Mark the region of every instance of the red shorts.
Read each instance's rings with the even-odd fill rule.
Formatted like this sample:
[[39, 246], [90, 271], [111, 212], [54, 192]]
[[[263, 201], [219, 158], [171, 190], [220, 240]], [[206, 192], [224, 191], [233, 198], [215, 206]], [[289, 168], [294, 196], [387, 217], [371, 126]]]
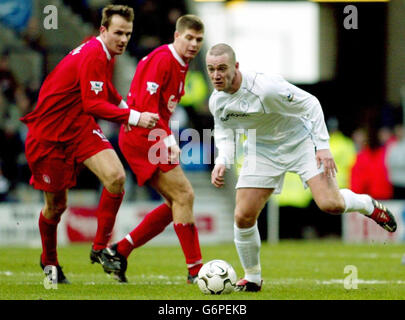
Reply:
[[122, 125], [119, 136], [119, 145], [120, 149], [128, 163], [131, 169], [136, 176], [138, 185], [140, 186], [144, 185], [146, 181], [150, 179], [157, 170], [161, 170], [163, 172], [167, 172], [173, 169], [179, 165], [178, 163], [167, 163], [167, 161], [149, 160], [149, 154], [152, 146], [156, 146], [155, 142], [148, 141], [144, 136], [135, 135], [133, 131], [125, 132]]
[[59, 192], [71, 188], [76, 185], [76, 177], [81, 163], [92, 156], [105, 149], [114, 149], [106, 138], [99, 127], [96, 123], [94, 126], [87, 128], [80, 134], [79, 138], [68, 143], [53, 143], [41, 142], [37, 140], [30, 133], [28, 133], [25, 145], [27, 161], [32, 173], [30, 183], [34, 188], [48, 192]]

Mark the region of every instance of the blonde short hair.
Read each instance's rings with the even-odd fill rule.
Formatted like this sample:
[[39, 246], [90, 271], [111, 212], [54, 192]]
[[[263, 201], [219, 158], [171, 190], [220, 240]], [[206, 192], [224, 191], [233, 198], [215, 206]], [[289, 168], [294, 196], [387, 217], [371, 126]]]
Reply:
[[180, 33], [182, 33], [186, 30], [190, 29], [194, 30], [198, 32], [204, 32], [204, 25], [202, 21], [199, 17], [196, 16], [191, 14], [187, 14], [182, 16], [177, 19], [176, 24], [176, 31]]
[[207, 54], [215, 56], [220, 56], [224, 54], [227, 54], [231, 63], [235, 63], [236, 61], [236, 56], [234, 51], [231, 46], [228, 45], [224, 43], [220, 43], [215, 45], [210, 48]]

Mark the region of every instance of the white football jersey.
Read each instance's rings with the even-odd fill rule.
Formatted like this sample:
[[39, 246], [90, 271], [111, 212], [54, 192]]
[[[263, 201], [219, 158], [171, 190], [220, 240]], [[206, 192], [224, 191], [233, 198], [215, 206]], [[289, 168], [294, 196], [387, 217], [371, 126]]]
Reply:
[[221, 91], [214, 90], [209, 100], [209, 109], [214, 117], [215, 127], [214, 137], [218, 152], [216, 163], [233, 164], [235, 145], [235, 132], [245, 131], [248, 138], [245, 148], [252, 144], [264, 147], [276, 158], [283, 159], [283, 155], [294, 152], [294, 148], [310, 136], [317, 149], [329, 149], [329, 136], [320, 103], [316, 97], [291, 84], [280, 76], [254, 72], [242, 72], [242, 83], [238, 91], [232, 94]]

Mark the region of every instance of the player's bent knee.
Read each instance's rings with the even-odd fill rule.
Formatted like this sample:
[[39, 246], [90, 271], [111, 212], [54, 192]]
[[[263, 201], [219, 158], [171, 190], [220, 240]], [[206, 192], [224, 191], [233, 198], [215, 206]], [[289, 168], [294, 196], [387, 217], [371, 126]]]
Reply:
[[184, 206], [192, 206], [194, 202], [194, 192], [192, 188], [188, 188], [184, 190], [183, 190], [180, 192], [176, 193], [176, 194], [173, 200], [174, 201]]
[[48, 204], [46, 205], [43, 213], [46, 218], [51, 219], [56, 219], [60, 217], [65, 211], [67, 208], [67, 204], [65, 203], [59, 203], [55, 204]]
[[193, 189], [192, 190], [191, 188], [187, 190], [186, 195], [187, 200], [189, 203], [193, 203], [195, 198], [195, 195]]
[[125, 171], [121, 170], [113, 172], [107, 177], [107, 178], [104, 184], [105, 187], [109, 192], [114, 193], [119, 193], [123, 191], [125, 183], [126, 178]]
[[236, 224], [238, 228], [249, 228], [253, 226], [255, 224], [256, 220], [256, 216], [254, 215], [250, 215], [244, 214], [240, 212], [236, 212], [234, 217], [235, 221], [235, 225]]

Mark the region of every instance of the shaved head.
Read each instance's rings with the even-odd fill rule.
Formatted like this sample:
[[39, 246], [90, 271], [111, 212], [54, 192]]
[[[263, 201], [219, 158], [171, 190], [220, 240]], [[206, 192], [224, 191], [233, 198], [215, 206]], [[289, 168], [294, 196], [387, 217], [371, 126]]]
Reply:
[[235, 53], [233, 49], [228, 45], [223, 43], [218, 43], [220, 44], [215, 45], [207, 52], [206, 61], [207, 68], [208, 74], [213, 85], [215, 89], [219, 91], [223, 91], [228, 93], [232, 93], [236, 92], [239, 88], [241, 84], [242, 77], [239, 68], [239, 64], [236, 60]]
[[228, 55], [229, 61], [232, 65], [233, 64], [236, 62], [236, 58], [235, 53], [231, 46], [228, 45], [224, 43], [220, 43], [215, 45], [208, 51], [207, 55], [218, 56], [222, 56], [220, 55], [226, 54]]

